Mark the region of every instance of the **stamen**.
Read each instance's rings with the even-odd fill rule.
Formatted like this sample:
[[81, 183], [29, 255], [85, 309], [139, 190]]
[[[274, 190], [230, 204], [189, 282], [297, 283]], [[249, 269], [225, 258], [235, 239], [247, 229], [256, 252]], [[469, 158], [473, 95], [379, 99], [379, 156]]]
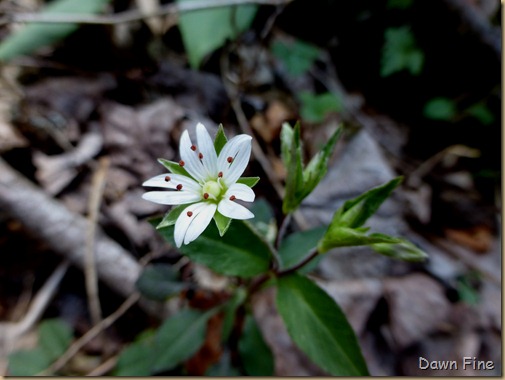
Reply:
[[209, 194], [208, 193], [204, 193], [203, 196], [204, 199], [208, 199], [209, 198]]
[[200, 152], [198, 156], [201, 161], [203, 158], [203, 154], [201, 153]]
[[190, 218], [193, 214], [193, 212], [189, 211], [187, 213], [188, 218], [189, 216]]
[[179, 163], [179, 164], [182, 168], [185, 164], [183, 160], [180, 160]]
[[192, 145], [191, 148], [192, 151], [196, 151], [197, 147], [194, 145]]
[[178, 191], [182, 190], [183, 186], [182, 184], [178, 184], [176, 187], [176, 188]]
[[233, 162], [233, 158], [232, 157], [228, 157], [227, 160], [228, 163], [232, 163]]
[[223, 177], [223, 172], [222, 171], [218, 173], [218, 177], [221, 178]]
[[233, 201], [237, 198], [233, 195], [231, 195], [229, 198], [229, 200]]
[[169, 182], [171, 180], [170, 176], [166, 175], [168, 176], [165, 176], [164, 180], [167, 182]]

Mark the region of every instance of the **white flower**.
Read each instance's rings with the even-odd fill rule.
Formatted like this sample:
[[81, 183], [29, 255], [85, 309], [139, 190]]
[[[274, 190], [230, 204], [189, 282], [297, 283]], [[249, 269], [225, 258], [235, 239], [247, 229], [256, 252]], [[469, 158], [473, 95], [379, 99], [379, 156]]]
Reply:
[[181, 160], [178, 165], [183, 166], [192, 178], [184, 175], [171, 173], [156, 176], [144, 182], [142, 186], [163, 187], [173, 191], [153, 191], [143, 194], [142, 198], [159, 204], [174, 205], [189, 204], [175, 221], [174, 239], [177, 247], [192, 242], [204, 231], [211, 221], [216, 211], [229, 218], [236, 219], [247, 219], [255, 217], [249, 210], [234, 201], [239, 200], [250, 202], [254, 201], [255, 195], [252, 189], [246, 185], [237, 182], [247, 166], [251, 152], [251, 137], [243, 134], [234, 137], [227, 142], [217, 157], [213, 141], [203, 124], [199, 123], [196, 128], [197, 145], [193, 145], [187, 130], [182, 135], [180, 141], [180, 152]]

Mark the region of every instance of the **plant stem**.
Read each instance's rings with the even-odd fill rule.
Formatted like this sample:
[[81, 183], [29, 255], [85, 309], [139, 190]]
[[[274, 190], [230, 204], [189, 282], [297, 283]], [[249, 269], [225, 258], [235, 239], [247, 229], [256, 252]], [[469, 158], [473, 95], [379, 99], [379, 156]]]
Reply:
[[283, 238], [286, 232], [287, 228], [288, 227], [292, 217], [292, 213], [287, 213], [289, 214], [284, 215], [280, 225], [279, 229], [275, 243], [275, 248], [278, 249]]
[[296, 271], [304, 266], [308, 263], [315, 257], [319, 254], [317, 248], [314, 248], [309, 255], [308, 255], [300, 262], [292, 267], [282, 271], [276, 273], [276, 277], [281, 277], [292, 273]]

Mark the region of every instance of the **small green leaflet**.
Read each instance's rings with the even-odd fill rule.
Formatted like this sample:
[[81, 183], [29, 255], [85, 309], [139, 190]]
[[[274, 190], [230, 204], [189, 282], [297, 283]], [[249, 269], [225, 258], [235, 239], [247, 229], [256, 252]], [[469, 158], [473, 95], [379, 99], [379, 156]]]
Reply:
[[384, 36], [385, 40], [384, 46], [382, 50], [381, 67], [381, 76], [385, 77], [400, 71], [407, 70], [413, 75], [419, 75], [422, 69], [424, 62], [424, 54], [422, 50], [418, 48], [413, 34], [407, 25], [402, 27], [386, 29]]

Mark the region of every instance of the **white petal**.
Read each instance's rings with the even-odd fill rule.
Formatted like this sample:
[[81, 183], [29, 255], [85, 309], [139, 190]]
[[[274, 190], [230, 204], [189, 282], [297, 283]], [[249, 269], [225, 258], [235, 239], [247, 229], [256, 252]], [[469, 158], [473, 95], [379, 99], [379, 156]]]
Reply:
[[207, 172], [198, 157], [198, 153], [190, 148], [194, 145], [192, 143], [187, 130], [185, 130], [182, 135], [180, 141], [180, 145], [179, 147], [181, 158], [184, 162], [184, 167], [191, 176], [200, 182], [204, 182], [207, 176]]
[[[202, 188], [196, 181], [183, 175], [168, 173], [166, 174], [158, 175], [146, 181], [142, 184], [143, 186], [156, 187], [168, 188], [172, 189], [176, 189], [178, 184], [182, 184], [184, 190], [188, 190], [196, 193], [200, 193]], [[167, 182], [165, 179], [167, 176], [170, 177], [170, 181]]]
[[206, 170], [209, 178], [210, 177], [216, 178], [218, 173], [217, 168], [217, 156], [212, 139], [206, 129], [202, 123], [198, 123], [196, 127], [197, 140], [198, 144], [198, 150], [203, 154], [202, 162]]
[[[218, 158], [218, 169], [223, 172], [223, 180], [226, 185], [229, 186], [237, 181], [243, 173], [249, 161], [251, 152], [251, 136], [243, 134], [235, 137], [228, 141], [221, 152]], [[231, 164], [227, 162], [228, 157], [232, 157], [233, 161]]]
[[[206, 202], [201, 202], [189, 206], [182, 212], [176, 222], [174, 230], [174, 239], [177, 247], [181, 247], [182, 243], [187, 244], [195, 239], [203, 232], [210, 222], [217, 206]], [[192, 212], [192, 216], [188, 216], [188, 211]]]
[[194, 212], [193, 217], [192, 215], [193, 220], [187, 230], [184, 240], [184, 244], [188, 244], [198, 238], [201, 234], [207, 227], [211, 221], [216, 211], [217, 205], [213, 203], [206, 203], [204, 207], [202, 207], [198, 213]]
[[142, 194], [142, 198], [155, 203], [167, 205], [176, 205], [189, 203], [198, 201], [202, 199], [202, 196], [188, 191], [153, 191]]
[[253, 202], [255, 198], [255, 194], [253, 190], [251, 188], [244, 184], [238, 183], [233, 183], [228, 189], [225, 195], [225, 198], [229, 199], [229, 197], [233, 195], [234, 196], [238, 199], [249, 202]]
[[253, 218], [255, 215], [243, 206], [228, 199], [224, 199], [219, 202], [218, 207], [218, 211], [223, 215], [230, 218], [235, 219], [241, 219], [241, 220]]
[[201, 202], [189, 206], [180, 214], [176, 221], [174, 229], [174, 240], [177, 247], [181, 247], [188, 229], [195, 215], [195, 213], [192, 217], [188, 217], [187, 212], [190, 211], [194, 213], [198, 211], [201, 207], [205, 206], [205, 202]]

